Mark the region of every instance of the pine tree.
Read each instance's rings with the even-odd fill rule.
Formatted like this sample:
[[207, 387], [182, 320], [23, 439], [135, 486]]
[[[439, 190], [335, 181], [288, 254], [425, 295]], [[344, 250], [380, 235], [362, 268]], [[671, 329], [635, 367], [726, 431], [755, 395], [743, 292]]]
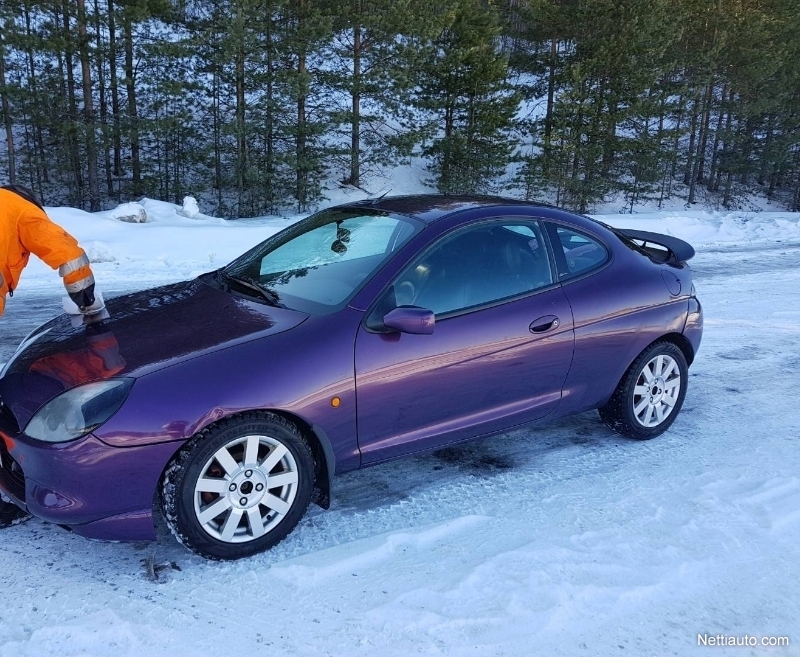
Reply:
[[426, 45], [415, 102], [416, 106], [432, 118], [428, 127], [432, 135], [432, 142], [421, 151], [431, 159], [430, 169], [434, 174], [438, 189], [445, 193], [483, 193], [495, 189], [511, 160], [513, 149], [511, 130], [519, 98], [508, 82], [508, 60], [498, 51], [499, 21], [495, 11], [478, 0], [458, 0], [439, 17], [441, 28], [440, 33]]

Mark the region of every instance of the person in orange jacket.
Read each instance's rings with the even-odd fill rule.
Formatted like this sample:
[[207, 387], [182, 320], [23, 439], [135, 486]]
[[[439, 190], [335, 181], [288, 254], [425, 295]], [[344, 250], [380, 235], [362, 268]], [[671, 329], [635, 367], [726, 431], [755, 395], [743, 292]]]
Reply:
[[[51, 221], [31, 191], [21, 186], [7, 185], [0, 188], [0, 316], [4, 312], [6, 295], [13, 295], [22, 271], [27, 264], [32, 253], [54, 269], [58, 269], [70, 297], [83, 314], [93, 312], [95, 301], [95, 282], [88, 258], [75, 239], [61, 227]], [[0, 496], [0, 528], [5, 528], [26, 520], [30, 516], [24, 511]]]
[[0, 186], [0, 315], [4, 312], [6, 295], [12, 296], [17, 285], [22, 271], [27, 264], [32, 253], [54, 269], [58, 269], [70, 298], [83, 313], [91, 312], [95, 303], [95, 282], [88, 258], [76, 240], [62, 228], [50, 220], [31, 190], [17, 185]]

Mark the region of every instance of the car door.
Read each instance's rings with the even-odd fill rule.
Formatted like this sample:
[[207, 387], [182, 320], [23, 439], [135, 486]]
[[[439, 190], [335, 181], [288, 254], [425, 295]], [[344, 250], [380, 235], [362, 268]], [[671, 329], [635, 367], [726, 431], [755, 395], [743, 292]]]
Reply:
[[[536, 220], [495, 220], [453, 231], [441, 238], [400, 273], [379, 300], [357, 332], [355, 354], [358, 438], [364, 464], [501, 430], [545, 416], [558, 405], [573, 353], [573, 322], [570, 306], [557, 280], [540, 225]], [[390, 310], [403, 304], [433, 309], [437, 320], [432, 335], [420, 335], [387, 331], [380, 320]]]

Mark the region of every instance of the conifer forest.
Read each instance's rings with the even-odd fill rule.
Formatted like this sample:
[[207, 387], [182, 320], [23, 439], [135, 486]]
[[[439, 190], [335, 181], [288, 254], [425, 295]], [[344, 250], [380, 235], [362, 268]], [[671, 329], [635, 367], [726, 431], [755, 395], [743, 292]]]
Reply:
[[49, 205], [68, 205], [96, 211], [142, 195], [177, 202], [194, 193], [215, 216], [242, 217], [314, 209], [331, 183], [374, 191], [391, 185], [392, 167], [413, 161], [424, 167], [429, 185], [445, 193], [496, 193], [551, 202], [583, 213], [612, 197], [629, 212], [645, 204], [659, 207], [669, 199], [730, 209], [746, 207], [754, 195], [768, 198], [777, 207], [800, 211], [800, 2], [796, 0], [45, 0], [0, 0], [0, 179], [33, 187]]

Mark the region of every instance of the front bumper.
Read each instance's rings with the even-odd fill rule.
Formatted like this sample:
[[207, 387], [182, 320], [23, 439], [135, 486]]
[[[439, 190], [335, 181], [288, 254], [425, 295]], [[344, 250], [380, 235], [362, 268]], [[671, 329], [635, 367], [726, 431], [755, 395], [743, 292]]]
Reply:
[[127, 448], [111, 447], [92, 435], [67, 443], [49, 444], [33, 440], [18, 431], [8, 419], [0, 416], [0, 491], [34, 516], [65, 527], [83, 536], [106, 540], [155, 540], [155, 532], [152, 517], [153, 497], [163, 470], [183, 441]]

